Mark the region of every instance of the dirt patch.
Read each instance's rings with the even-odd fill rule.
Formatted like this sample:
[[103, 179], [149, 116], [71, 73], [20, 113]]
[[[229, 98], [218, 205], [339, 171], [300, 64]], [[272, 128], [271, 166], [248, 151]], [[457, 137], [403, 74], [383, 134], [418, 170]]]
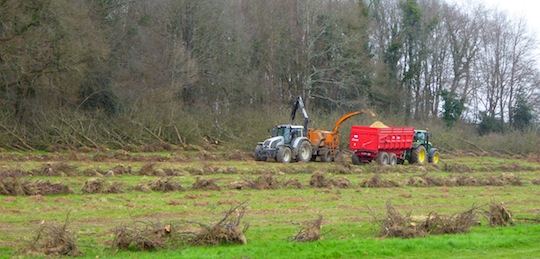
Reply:
[[233, 161], [231, 160], [238, 161], [249, 161], [253, 160], [253, 157], [251, 153], [241, 152], [243, 151], [237, 150], [230, 150], [228, 151], [227, 151], [224, 157], [225, 160]]
[[306, 203], [308, 200], [306, 198], [300, 197], [285, 197], [281, 198], [269, 198], [269, 201], [275, 203]]
[[167, 203], [167, 205], [174, 206], [185, 205], [189, 204], [188, 203], [184, 201], [178, 200], [172, 199], [174, 200], [169, 200]]
[[536, 163], [540, 163], [540, 154], [529, 154], [526, 160], [528, 161], [526, 162]]
[[239, 204], [241, 201], [236, 200], [222, 199], [217, 202], [218, 205], [230, 205]]

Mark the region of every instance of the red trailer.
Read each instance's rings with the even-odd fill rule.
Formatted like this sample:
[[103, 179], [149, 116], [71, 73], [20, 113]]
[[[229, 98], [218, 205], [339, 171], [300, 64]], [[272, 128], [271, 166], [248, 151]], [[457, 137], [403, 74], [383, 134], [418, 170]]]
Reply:
[[412, 148], [415, 131], [413, 127], [392, 127], [382, 128], [366, 126], [352, 126], [350, 134], [350, 148], [353, 152], [352, 160], [354, 165], [355, 164], [367, 163], [375, 160], [382, 165], [396, 165], [398, 162], [402, 164], [405, 159], [405, 151]]

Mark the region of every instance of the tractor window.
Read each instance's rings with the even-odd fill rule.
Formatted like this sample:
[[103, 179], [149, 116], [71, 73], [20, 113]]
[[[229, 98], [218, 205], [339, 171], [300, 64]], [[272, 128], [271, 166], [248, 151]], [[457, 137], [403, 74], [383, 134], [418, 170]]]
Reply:
[[425, 140], [425, 136], [424, 136], [425, 134], [421, 132], [417, 132], [416, 131], [415, 136], [413, 141], [416, 142], [424, 142]]
[[292, 133], [292, 137], [293, 139], [298, 137], [302, 137], [302, 130], [300, 129], [293, 129]]
[[279, 129], [278, 127], [274, 127], [272, 130], [272, 132], [271, 136], [274, 137], [279, 135]]
[[286, 132], [288, 132], [287, 128], [285, 127], [275, 127], [272, 132], [272, 137], [279, 136], [285, 136]]

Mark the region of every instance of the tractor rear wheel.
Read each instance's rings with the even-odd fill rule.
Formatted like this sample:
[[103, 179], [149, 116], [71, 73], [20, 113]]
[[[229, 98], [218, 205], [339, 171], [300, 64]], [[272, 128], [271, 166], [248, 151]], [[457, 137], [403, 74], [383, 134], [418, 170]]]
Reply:
[[331, 151], [327, 148], [322, 148], [320, 152], [320, 160], [323, 162], [332, 162], [332, 158]]
[[392, 166], [396, 166], [398, 162], [398, 160], [396, 154], [392, 153], [390, 153], [389, 156], [389, 165]]
[[388, 153], [384, 152], [380, 152], [376, 158], [376, 162], [380, 165], [385, 166], [389, 164], [389, 157]]
[[428, 161], [429, 163], [438, 164], [439, 160], [439, 152], [437, 151], [432, 152], [429, 156], [428, 159]]
[[420, 165], [422, 165], [425, 163], [426, 159], [426, 150], [424, 146], [420, 146], [418, 147], [412, 151], [411, 156], [411, 158], [409, 162], [412, 164], [417, 163]]
[[312, 156], [311, 144], [307, 141], [306, 140], [302, 141], [298, 147], [298, 151], [297, 160], [299, 162], [309, 162]]
[[281, 146], [278, 148], [278, 152], [276, 158], [277, 161], [283, 163], [288, 163], [291, 161], [292, 157], [292, 152], [290, 148], [285, 146]]

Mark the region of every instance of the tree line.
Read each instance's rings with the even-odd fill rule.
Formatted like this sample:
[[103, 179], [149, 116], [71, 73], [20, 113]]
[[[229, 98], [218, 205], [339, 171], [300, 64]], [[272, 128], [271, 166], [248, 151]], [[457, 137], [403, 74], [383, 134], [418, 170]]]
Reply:
[[200, 137], [235, 139], [242, 131], [261, 130], [245, 120], [246, 116], [268, 118], [288, 110], [296, 96], [303, 96], [309, 109], [320, 113], [343, 112], [369, 107], [382, 114], [395, 115], [405, 123], [421, 120], [440, 119], [450, 128], [457, 122], [480, 124], [480, 133], [499, 131], [508, 126], [523, 129], [534, 124], [540, 101], [540, 73], [536, 48], [538, 41], [524, 19], [477, 4], [462, 6], [438, 0], [179, 0], [0, 0], [0, 137], [6, 148], [39, 149], [56, 144], [74, 147], [103, 145], [121, 147], [155, 141], [184, 144]]

